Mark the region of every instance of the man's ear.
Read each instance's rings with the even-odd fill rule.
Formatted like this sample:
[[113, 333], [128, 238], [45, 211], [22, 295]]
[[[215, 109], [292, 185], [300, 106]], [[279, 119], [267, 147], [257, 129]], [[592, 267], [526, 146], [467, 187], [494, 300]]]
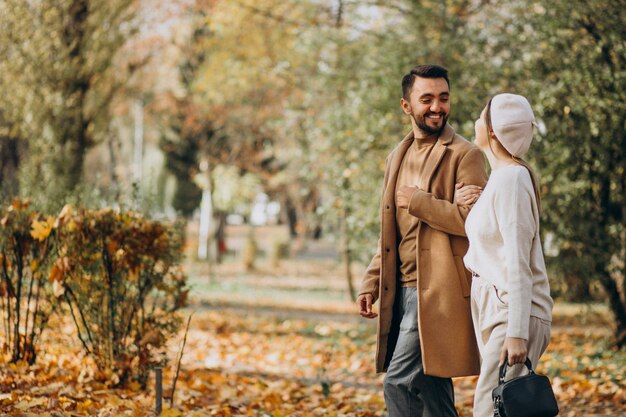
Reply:
[[410, 103], [403, 98], [401, 98], [400, 103], [402, 108], [405, 113], [405, 114], [410, 115], [412, 114], [412, 111]]

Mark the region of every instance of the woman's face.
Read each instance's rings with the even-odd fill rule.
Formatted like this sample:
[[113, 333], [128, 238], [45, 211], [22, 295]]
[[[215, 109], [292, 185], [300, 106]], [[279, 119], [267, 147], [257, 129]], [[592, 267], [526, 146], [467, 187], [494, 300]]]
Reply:
[[479, 117], [475, 123], [475, 145], [480, 149], [484, 151], [489, 149], [489, 140], [487, 131], [487, 127], [485, 121], [485, 113], [486, 109], [483, 109]]

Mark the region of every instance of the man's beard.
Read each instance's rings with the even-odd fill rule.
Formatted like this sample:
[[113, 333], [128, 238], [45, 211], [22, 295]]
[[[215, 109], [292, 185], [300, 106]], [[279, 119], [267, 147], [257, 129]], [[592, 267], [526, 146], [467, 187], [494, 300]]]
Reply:
[[443, 120], [440, 127], [431, 127], [427, 125], [426, 120], [426, 115], [421, 116], [413, 114], [412, 116], [418, 128], [428, 134], [438, 134], [442, 132], [446, 125], [448, 118], [447, 114], [441, 116]]

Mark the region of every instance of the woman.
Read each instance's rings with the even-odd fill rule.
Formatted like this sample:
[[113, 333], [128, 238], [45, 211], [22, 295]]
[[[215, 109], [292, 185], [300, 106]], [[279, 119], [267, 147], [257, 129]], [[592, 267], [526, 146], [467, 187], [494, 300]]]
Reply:
[[[474, 275], [471, 292], [472, 316], [481, 358], [481, 370], [474, 399], [474, 417], [494, 416], [491, 392], [498, 384], [499, 366], [508, 360], [509, 365], [523, 364], [528, 356], [534, 367], [549, 343], [552, 303], [539, 234], [540, 201], [537, 182], [529, 165], [520, 159], [528, 149], [533, 137], [534, 115], [526, 97], [510, 94], [500, 94], [492, 98], [475, 124], [475, 145], [485, 153], [492, 169], [487, 185], [477, 199], [478, 187], [470, 186], [459, 188], [455, 197], [457, 204], [470, 204], [476, 201], [466, 221], [466, 230], [470, 245], [464, 260], [466, 266]], [[521, 365], [509, 369], [506, 379], [523, 374], [525, 367]]]

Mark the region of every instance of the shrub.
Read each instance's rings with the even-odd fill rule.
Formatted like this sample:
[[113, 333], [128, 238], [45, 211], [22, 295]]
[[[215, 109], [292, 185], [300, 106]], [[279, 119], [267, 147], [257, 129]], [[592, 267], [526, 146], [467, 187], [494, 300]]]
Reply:
[[184, 305], [187, 296], [186, 281], [179, 264], [182, 257], [181, 239], [170, 226], [146, 219], [134, 212], [121, 213], [110, 209], [92, 211], [65, 206], [56, 221], [56, 256], [48, 278], [61, 289], [56, 293], [67, 304], [83, 348], [94, 357], [98, 368], [117, 385], [133, 380], [145, 385], [152, 366], [165, 363], [165, 343], [177, 330], [180, 323], [175, 311]]
[[2, 346], [3, 353], [10, 353], [10, 362], [25, 361], [32, 365], [36, 358], [36, 346], [52, 310], [50, 286], [46, 279], [53, 250], [53, 241], [50, 235], [53, 228], [54, 218], [46, 218], [30, 209], [28, 201], [15, 200], [12, 204], [1, 208], [0, 233], [0, 306], [3, 315], [4, 339]]

